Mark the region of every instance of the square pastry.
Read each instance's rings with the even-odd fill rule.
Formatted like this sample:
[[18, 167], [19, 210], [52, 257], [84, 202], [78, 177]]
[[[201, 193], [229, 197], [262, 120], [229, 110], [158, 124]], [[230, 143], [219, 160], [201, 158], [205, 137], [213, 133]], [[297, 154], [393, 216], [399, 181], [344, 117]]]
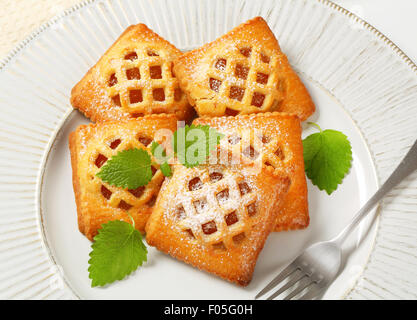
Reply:
[[149, 151], [150, 145], [153, 140], [159, 141], [155, 136], [158, 130], [163, 129], [176, 130], [177, 118], [173, 115], [150, 115], [141, 118], [115, 122], [111, 121], [98, 124], [81, 125], [75, 131], [70, 134], [69, 143], [73, 176], [73, 185], [77, 208], [79, 229], [88, 239], [93, 240], [102, 224], [112, 220], [123, 220], [130, 223], [130, 219], [126, 213], [128, 211], [135, 221], [136, 229], [143, 231], [148, 218], [151, 213], [158, 193], [164, 177], [156, 162], [152, 168], [153, 178], [146, 186], [131, 190], [116, 187], [103, 182], [96, 174], [109, 158], [115, 155], [120, 151], [135, 148], [141, 148]]
[[263, 168], [255, 174], [253, 170], [247, 167], [214, 165], [206, 165], [193, 168], [187, 168], [179, 164], [175, 169], [172, 177], [166, 180], [163, 185], [153, 212], [146, 226], [146, 241], [152, 246], [176, 258], [208, 272], [215, 274], [225, 279], [243, 286], [247, 285], [251, 279], [258, 255], [263, 247], [266, 239], [273, 227], [277, 214], [277, 208], [283, 195], [287, 191], [288, 180], [276, 173], [270, 168]]
[[187, 95], [189, 101], [195, 108], [199, 116], [216, 116], [246, 114], [271, 111], [277, 111], [297, 114], [303, 121], [314, 112], [315, 107], [306, 88], [291, 67], [287, 58], [281, 51], [277, 40], [265, 21], [260, 16], [238, 26], [213, 42], [184, 54], [174, 61], [174, 70], [180, 82], [180, 86]]
[[174, 114], [180, 119], [187, 119], [192, 113], [192, 109], [183, 93], [179, 87], [178, 81], [173, 72], [173, 60], [179, 57], [181, 53], [177, 48], [151, 30], [144, 23], [128, 27], [124, 32], [72, 90], [71, 95], [71, 103], [74, 108], [78, 109], [94, 122], [113, 120], [125, 120], [149, 114], [167, 113]]
[[282, 206], [278, 208], [279, 212], [276, 220], [275, 231], [306, 228], [309, 223], [309, 219], [307, 185], [305, 176], [300, 121], [296, 115], [275, 112], [267, 113], [237, 116], [238, 117], [198, 118], [194, 120], [194, 124], [208, 125], [227, 136], [220, 141], [220, 148], [226, 150], [234, 155], [242, 155], [240, 161], [257, 163], [261, 166], [270, 167], [284, 176], [288, 177], [290, 184], [288, 191], [283, 200]]

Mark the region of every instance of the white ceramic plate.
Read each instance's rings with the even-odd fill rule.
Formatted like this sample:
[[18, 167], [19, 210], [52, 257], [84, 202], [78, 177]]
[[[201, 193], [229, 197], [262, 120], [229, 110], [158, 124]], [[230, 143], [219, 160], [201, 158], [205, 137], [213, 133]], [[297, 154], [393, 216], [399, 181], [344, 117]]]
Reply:
[[[0, 65], [0, 153], [0, 298], [59, 298], [196, 299], [250, 299], [287, 263], [309, 244], [335, 236], [377, 188], [379, 180], [383, 181], [391, 172], [417, 136], [417, 67], [396, 47], [373, 28], [346, 11], [327, 1], [307, 0], [255, 1], [180, 1], [158, 0], [150, 1], [109, 0], [105, 1], [88, 1], [66, 12], [45, 25], [13, 51]], [[89, 121], [69, 107], [70, 89], [128, 25], [143, 22], [181, 49], [188, 49], [212, 40], [242, 22], [257, 15], [264, 16], [279, 40], [283, 50], [308, 87], [318, 109], [312, 119], [323, 127], [340, 130], [347, 134], [353, 146], [353, 167], [338, 190], [330, 196], [309, 184], [311, 223], [307, 230], [276, 233], [270, 236], [260, 256], [251, 284], [243, 289], [202, 272], [151, 249], [148, 258], [149, 262], [126, 279], [103, 288], [91, 288], [87, 272], [90, 244], [78, 231], [67, 140], [68, 134], [80, 124]], [[345, 246], [344, 269], [322, 297], [326, 299], [351, 298], [417, 298], [417, 292], [417, 216], [417, 183], [414, 174], [390, 194], [379, 209], [380, 217], [372, 214], [349, 239]], [[306, 128], [303, 135], [309, 135], [314, 129]]]

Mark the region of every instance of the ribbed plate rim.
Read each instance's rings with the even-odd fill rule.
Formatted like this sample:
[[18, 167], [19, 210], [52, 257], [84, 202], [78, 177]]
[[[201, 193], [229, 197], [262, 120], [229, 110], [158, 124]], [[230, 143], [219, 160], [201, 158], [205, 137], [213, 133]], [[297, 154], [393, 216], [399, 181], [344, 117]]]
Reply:
[[[96, 3], [103, 2], [103, 0], [84, 0], [59, 14], [42, 24], [38, 29], [33, 32], [22, 41], [13, 49], [8, 53], [4, 59], [0, 60], [0, 72], [6, 70], [7, 66], [13, 63], [17, 55], [25, 49], [32, 41], [37, 39], [42, 33], [50, 28], [54, 25], [88, 5]], [[347, 16], [350, 19], [361, 25], [374, 34], [394, 51], [413, 72], [417, 74], [417, 65], [392, 41], [380, 31], [364, 20], [339, 5], [327, 0], [315, 0], [315, 1], [324, 5]], [[40, 205], [41, 202], [39, 189], [42, 185], [42, 181], [44, 176], [43, 172], [50, 152], [51, 147], [62, 126], [68, 119], [72, 113], [70, 110], [61, 120], [56, 129], [52, 133], [51, 131], [50, 139], [46, 146], [45, 151], [41, 159], [41, 163], [40, 174], [38, 175], [36, 185], [38, 213], [41, 208]], [[55, 262], [48, 246], [45, 244], [44, 231], [42, 231], [42, 240], [52, 262]], [[70, 285], [67, 284], [68, 289], [78, 298], [79, 298]], [[41, 222], [39, 219], [38, 224], [40, 230], [44, 229]], [[344, 296], [348, 295], [353, 288], [352, 287]], [[370, 253], [371, 254], [374, 249], [373, 247]]]

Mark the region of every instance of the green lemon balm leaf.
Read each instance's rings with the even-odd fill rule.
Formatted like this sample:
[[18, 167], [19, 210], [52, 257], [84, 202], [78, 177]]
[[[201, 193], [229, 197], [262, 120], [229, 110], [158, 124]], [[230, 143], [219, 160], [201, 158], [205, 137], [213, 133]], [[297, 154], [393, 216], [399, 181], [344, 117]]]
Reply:
[[107, 161], [97, 174], [99, 178], [108, 183], [115, 186], [131, 189], [135, 189], [141, 186], [148, 184], [152, 177], [151, 162], [151, 158], [147, 151], [143, 149], [134, 148], [126, 150], [120, 152]]
[[172, 176], [172, 172], [171, 168], [167, 162], [165, 162], [160, 165], [160, 169], [163, 175], [167, 177], [168, 177]]
[[325, 130], [318, 133], [311, 134], [303, 140], [303, 151], [305, 166], [305, 170], [308, 177], [320, 190], [325, 190], [329, 195], [336, 190], [351, 167], [352, 161], [352, 154], [351, 145], [348, 139], [342, 132], [334, 130]]
[[121, 280], [147, 261], [147, 249], [142, 240], [141, 234], [133, 226], [126, 222], [120, 221], [111, 221], [102, 225], [94, 239], [95, 241], [92, 245], [92, 250], [90, 254], [89, 265], [89, 278], [92, 279], [92, 287], [101, 286], [111, 283], [117, 280]]
[[205, 162], [207, 159], [210, 153], [220, 142], [224, 135], [211, 128], [207, 125], [201, 126], [203, 125], [187, 125], [184, 127], [179, 129], [174, 133], [173, 142], [173, 148], [180, 163], [189, 168], [197, 166]]

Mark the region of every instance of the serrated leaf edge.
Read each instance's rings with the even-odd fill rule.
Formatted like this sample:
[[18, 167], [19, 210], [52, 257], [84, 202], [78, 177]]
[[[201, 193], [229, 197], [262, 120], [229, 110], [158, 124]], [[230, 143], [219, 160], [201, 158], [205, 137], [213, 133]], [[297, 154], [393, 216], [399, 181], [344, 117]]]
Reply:
[[[88, 260], [89, 268], [88, 266], [89, 277], [92, 281], [91, 285], [92, 287], [103, 286], [113, 283], [113, 282], [122, 280], [128, 276], [135, 271], [147, 261], [147, 257], [148, 251], [146, 246], [143, 242], [142, 234], [137, 230], [130, 224], [124, 221], [118, 220], [113, 220], [106, 223], [103, 223], [98, 231], [98, 234], [94, 237], [94, 241], [91, 246], [92, 250], [89, 254], [90, 259]], [[93, 258], [94, 248], [96, 241], [100, 240], [100, 234], [103, 229], [105, 224], [114, 223], [119, 223], [119, 222], [128, 224], [132, 229], [129, 235], [126, 240], [128, 240], [136, 231], [139, 236], [140, 241], [140, 245], [144, 250], [144, 259], [138, 262], [135, 268], [133, 268], [129, 271], [123, 276], [118, 277], [111, 281], [99, 281], [93, 278], [91, 274], [91, 269], [94, 267], [90, 263]]]
[[[315, 183], [314, 178], [310, 173], [309, 171], [305, 171], [308, 178], [309, 178], [313, 185], [317, 186], [321, 191], [326, 191], [327, 194], [330, 195], [335, 191], [336, 191], [338, 187], [342, 182], [349, 172], [352, 166], [353, 157], [352, 154], [352, 147], [350, 142], [348, 138], [343, 132], [331, 129], [327, 129], [320, 132], [317, 132], [310, 135], [303, 139], [304, 140], [314, 135], [320, 135], [327, 131], [331, 131], [339, 133], [345, 138], [348, 143], [349, 147], [349, 151], [348, 158], [346, 158], [346, 164], [348, 164], [348, 168], [346, 172], [339, 178], [337, 180], [334, 188], [323, 188], [317, 184]], [[314, 159], [316, 155], [312, 158]]]

